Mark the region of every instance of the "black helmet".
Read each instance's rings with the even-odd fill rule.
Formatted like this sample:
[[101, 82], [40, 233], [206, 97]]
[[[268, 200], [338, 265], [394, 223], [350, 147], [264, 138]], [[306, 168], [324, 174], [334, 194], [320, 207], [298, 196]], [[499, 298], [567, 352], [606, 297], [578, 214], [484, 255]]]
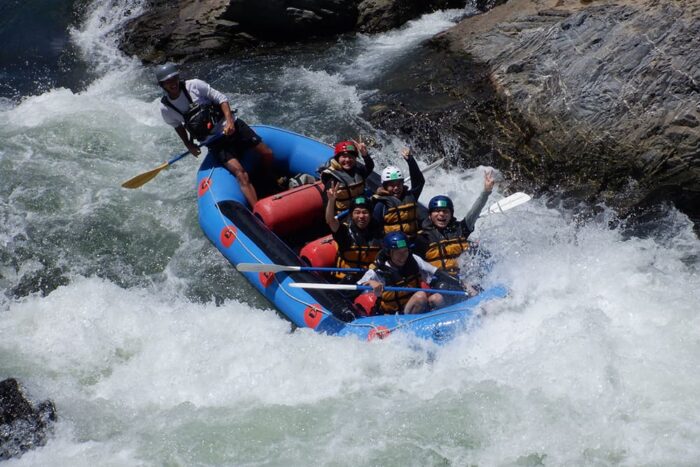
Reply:
[[158, 83], [162, 83], [168, 79], [179, 75], [179, 71], [174, 63], [167, 63], [166, 64], [160, 65], [156, 68], [155, 73], [156, 78]]
[[371, 205], [370, 200], [363, 196], [358, 196], [360, 197], [353, 198], [350, 203], [349, 210], [351, 214], [356, 208], [363, 208], [371, 211]]

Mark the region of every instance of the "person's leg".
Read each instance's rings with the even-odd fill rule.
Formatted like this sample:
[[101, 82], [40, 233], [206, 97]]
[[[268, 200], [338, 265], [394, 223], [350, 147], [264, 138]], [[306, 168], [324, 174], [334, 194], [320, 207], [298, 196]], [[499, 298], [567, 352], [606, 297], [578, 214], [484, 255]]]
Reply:
[[253, 148], [261, 157], [263, 163], [263, 167], [269, 172], [273, 171], [273, 166], [274, 156], [270, 147], [265, 144], [264, 142], [260, 142]]
[[428, 298], [429, 308], [431, 309], [435, 309], [441, 307], [445, 304], [445, 300], [442, 294], [438, 293], [434, 293]]
[[249, 178], [248, 174], [241, 164], [236, 158], [231, 158], [225, 164], [226, 168], [235, 176], [238, 181], [241, 191], [245, 197], [249, 204], [251, 209], [254, 207], [257, 201], [257, 196], [256, 191]]
[[414, 314], [421, 313], [427, 310], [428, 300], [427, 294], [424, 292], [415, 292], [411, 298], [409, 299], [404, 308], [404, 314]]

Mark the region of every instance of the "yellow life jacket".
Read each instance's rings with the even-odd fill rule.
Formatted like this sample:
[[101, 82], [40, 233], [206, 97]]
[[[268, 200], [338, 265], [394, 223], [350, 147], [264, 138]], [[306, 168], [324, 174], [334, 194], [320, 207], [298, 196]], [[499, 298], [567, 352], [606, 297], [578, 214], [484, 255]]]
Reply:
[[365, 180], [362, 174], [364, 165], [358, 162], [356, 166], [354, 175], [352, 176], [342, 169], [341, 165], [334, 159], [330, 159], [326, 167], [320, 174], [325, 183], [327, 177], [331, 177], [340, 183], [337, 190], [337, 195], [335, 203], [335, 212], [338, 213], [349, 208], [351, 200], [364, 194], [365, 188]]
[[413, 239], [416, 235], [418, 231], [418, 208], [417, 201], [411, 193], [407, 193], [400, 199], [387, 193], [381, 186], [374, 197], [375, 201], [383, 203], [386, 208], [384, 216], [384, 234], [400, 231], [406, 234], [409, 239]]
[[[418, 288], [421, 284], [421, 276], [418, 264], [411, 254], [405, 265], [401, 268], [397, 268], [390, 265], [385, 261], [381, 259], [375, 262], [373, 266], [385, 281], [386, 286]], [[384, 290], [378, 299], [376, 305], [380, 314], [389, 314], [402, 313], [406, 304], [415, 292], [403, 291], [388, 291]]]
[[461, 254], [469, 248], [469, 243], [463, 231], [461, 223], [456, 222], [453, 218], [450, 223], [441, 231], [431, 224], [431, 228], [424, 228], [420, 233], [427, 241], [427, 247], [425, 252], [424, 259], [431, 264], [441, 270], [443, 270], [453, 276], [457, 276], [460, 270], [458, 261]]
[[[352, 242], [350, 248], [343, 251], [338, 248], [336, 259], [336, 267], [343, 268], [357, 268], [368, 269], [375, 260], [382, 246], [380, 238], [373, 237], [371, 231], [361, 232], [351, 223], [348, 228], [350, 237]], [[344, 279], [348, 274], [340, 271], [332, 273], [334, 277], [339, 280]]]

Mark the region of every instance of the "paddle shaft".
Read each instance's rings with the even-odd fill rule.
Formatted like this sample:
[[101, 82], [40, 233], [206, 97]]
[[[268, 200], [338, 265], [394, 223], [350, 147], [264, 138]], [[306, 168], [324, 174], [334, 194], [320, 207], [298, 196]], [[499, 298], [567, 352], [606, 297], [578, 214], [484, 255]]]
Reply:
[[340, 272], [351, 272], [355, 273], [366, 272], [366, 269], [356, 268], [324, 267], [300, 266], [293, 266], [274, 264], [246, 263], [239, 263], [236, 267], [236, 269], [242, 272], [297, 272], [301, 271]]
[[[343, 290], [351, 290], [370, 291], [374, 289], [370, 286], [351, 284], [335, 284], [313, 283], [301, 283], [298, 282], [289, 284], [292, 287], [297, 288]], [[392, 286], [385, 286], [384, 291], [409, 292], [415, 292], [438, 293], [446, 295], [450, 295], [469, 296], [467, 292], [455, 290], [449, 290], [426, 288], [396, 287]]]

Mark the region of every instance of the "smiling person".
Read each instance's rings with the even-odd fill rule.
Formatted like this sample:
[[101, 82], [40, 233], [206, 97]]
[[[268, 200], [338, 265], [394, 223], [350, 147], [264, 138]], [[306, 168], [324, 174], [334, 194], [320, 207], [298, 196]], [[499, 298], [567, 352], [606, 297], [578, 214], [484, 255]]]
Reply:
[[375, 206], [373, 213], [375, 220], [383, 225], [385, 234], [399, 231], [404, 233], [410, 241], [414, 239], [419, 229], [418, 210], [418, 200], [425, 184], [425, 179], [409, 148], [403, 148], [401, 155], [408, 164], [411, 181], [411, 186], [410, 190], [404, 183], [404, 177], [400, 169], [394, 166], [388, 166], [381, 173], [382, 186], [378, 188], [374, 196]]
[[407, 237], [403, 232], [393, 232], [386, 235], [383, 240], [383, 248], [372, 266], [357, 283], [371, 286], [377, 298], [372, 314], [392, 314], [397, 313], [412, 314], [421, 313], [444, 305], [443, 295], [438, 293], [429, 295], [422, 291], [415, 292], [405, 291], [385, 291], [384, 286], [415, 288], [421, 287], [421, 282], [431, 283], [438, 268], [428, 263], [410, 251]]
[[483, 190], [463, 220], [457, 221], [454, 216], [454, 208], [452, 200], [447, 196], [439, 195], [432, 198], [428, 204], [429, 217], [424, 220], [421, 230], [416, 240], [415, 250], [417, 254], [441, 271], [458, 280], [460, 271], [459, 264], [459, 256], [469, 248], [468, 236], [474, 231], [475, 224], [491, 193], [495, 182], [492, 171], [487, 171], [484, 176], [484, 186]]
[[[331, 230], [333, 238], [337, 244], [336, 267], [341, 268], [358, 268], [367, 269], [375, 261], [376, 257], [382, 246], [382, 235], [381, 230], [371, 218], [371, 204], [368, 198], [361, 196], [352, 199], [349, 208], [349, 224], [341, 223], [335, 216], [334, 206], [337, 196], [339, 182], [333, 182], [331, 187], [327, 191], [328, 201], [325, 213], [325, 219]], [[347, 283], [354, 282], [359, 277], [359, 273], [350, 274], [342, 272], [336, 272], [332, 274], [340, 283]]]
[[[349, 140], [336, 143], [334, 150], [334, 155], [319, 171], [326, 191], [330, 188], [332, 183], [336, 183], [334, 206], [334, 215], [346, 210], [349, 208], [351, 200], [365, 194], [365, 180], [372, 172], [374, 168], [374, 163], [364, 143]], [[356, 160], [361, 154], [362, 162]]]
[[160, 111], [165, 122], [174, 128], [176, 132], [192, 155], [197, 156], [201, 153], [194, 140], [201, 142], [220, 129], [224, 136], [208, 146], [217, 158], [237, 179], [243, 194], [252, 209], [257, 201], [256, 191], [250, 180], [249, 175], [239, 161], [247, 149], [251, 148], [260, 155], [266, 168], [271, 170], [273, 158], [272, 151], [247, 124], [233, 115], [227, 97], [202, 80], [196, 79], [181, 81], [177, 67], [172, 62], [156, 67], [155, 73], [159, 86], [166, 92], [161, 101]]

